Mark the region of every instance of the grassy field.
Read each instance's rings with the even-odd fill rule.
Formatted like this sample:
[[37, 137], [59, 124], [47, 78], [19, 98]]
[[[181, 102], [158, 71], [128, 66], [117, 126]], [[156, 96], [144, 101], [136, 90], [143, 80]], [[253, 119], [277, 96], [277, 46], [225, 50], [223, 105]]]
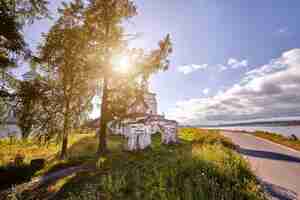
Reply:
[[[46, 145], [41, 145], [35, 140], [18, 140], [4, 139], [0, 140], [0, 191], [11, 187], [12, 185], [19, 184], [30, 181], [34, 177], [72, 166], [81, 164], [84, 162], [93, 162], [96, 158], [95, 154], [97, 145], [97, 140], [95, 134], [72, 134], [69, 139], [68, 160], [64, 160], [62, 161], [58, 159], [58, 155], [60, 147], [55, 141], [53, 141]], [[34, 159], [45, 159], [45, 165], [42, 169], [31, 166], [30, 161]], [[23, 161], [17, 164], [16, 159], [18, 157], [23, 157]]]
[[279, 144], [281, 144], [285, 146], [289, 147], [296, 150], [300, 151], [300, 141], [299, 139], [297, 140], [292, 139], [279, 134], [266, 132], [260, 131], [256, 131], [254, 134], [255, 136], [263, 138]]
[[[57, 143], [53, 141], [46, 145], [40, 144], [37, 141], [28, 139], [29, 140], [22, 140], [0, 139], [0, 168], [14, 162], [15, 157], [18, 155], [24, 156], [24, 162], [29, 163], [33, 159], [43, 158], [50, 162], [56, 159], [59, 151], [60, 147]], [[91, 146], [91, 147], [95, 148], [95, 142], [97, 141], [94, 134], [72, 134], [69, 138], [69, 155], [71, 158], [81, 156], [88, 156], [86, 155], [82, 155], [83, 152], [87, 152], [77, 148], [81, 147], [80, 142], [84, 141], [83, 148], [87, 146]], [[92, 141], [94, 145], [88, 145]]]
[[[207, 200], [222, 199], [265, 199], [262, 190], [253, 174], [250, 170], [247, 162], [239, 155], [234, 151], [235, 147], [230, 140], [226, 139], [215, 131], [208, 131], [192, 128], [182, 128], [179, 133], [180, 143], [168, 146], [160, 144], [160, 138], [159, 134], [154, 136], [152, 146], [144, 151], [134, 153], [130, 152], [122, 151], [123, 140], [117, 136], [111, 136], [109, 139], [109, 145], [110, 151], [107, 157], [95, 158], [94, 154], [97, 143], [94, 136], [85, 136], [70, 145], [69, 154], [72, 158], [71, 160], [79, 160], [82, 162], [89, 160], [97, 165], [97, 170], [87, 173], [79, 173], [75, 175], [67, 177], [43, 188], [37, 194], [47, 194], [56, 193], [55, 199], [108, 199], [106, 200], [115, 199], [164, 199], [173, 200], [182, 199], [186, 200], [199, 199]], [[59, 169], [62, 164], [53, 162], [49, 166], [40, 173], [46, 173]], [[33, 199], [40, 199], [38, 195]], [[30, 194], [31, 198], [35, 194]], [[68, 164], [67, 160], [64, 164]]]

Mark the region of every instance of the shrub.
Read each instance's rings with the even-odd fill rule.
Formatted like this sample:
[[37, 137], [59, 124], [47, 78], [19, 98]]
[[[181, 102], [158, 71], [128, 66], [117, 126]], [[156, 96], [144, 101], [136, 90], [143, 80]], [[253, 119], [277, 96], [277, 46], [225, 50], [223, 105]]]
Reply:
[[231, 149], [236, 149], [236, 145], [229, 139], [221, 135], [218, 130], [207, 130], [196, 128], [181, 128], [180, 130], [179, 137], [180, 139], [193, 142], [195, 144], [222, 144], [222, 145]]
[[34, 174], [34, 170], [28, 164], [24, 164], [20, 166], [13, 166], [15, 165], [3, 167], [0, 168], [0, 190], [9, 188], [13, 185], [23, 183], [21, 182], [29, 181], [33, 174]]
[[35, 170], [39, 170], [43, 168], [44, 168], [45, 164], [45, 159], [35, 159], [31, 160], [30, 164], [31, 168]]

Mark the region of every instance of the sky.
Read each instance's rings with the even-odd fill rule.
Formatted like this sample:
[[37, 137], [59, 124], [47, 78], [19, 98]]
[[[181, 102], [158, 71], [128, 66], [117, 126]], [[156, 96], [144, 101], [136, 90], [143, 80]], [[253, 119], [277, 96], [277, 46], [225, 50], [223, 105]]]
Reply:
[[[140, 37], [131, 43], [131, 47], [141, 47], [149, 50], [156, 47], [159, 40], [163, 38], [166, 34], [170, 33], [173, 45], [173, 52], [170, 58], [171, 63], [168, 71], [153, 75], [151, 79], [151, 90], [157, 94], [159, 112], [164, 113], [167, 118], [174, 119], [183, 124], [195, 125], [204, 124], [214, 124], [228, 122], [249, 120], [300, 117], [300, 38], [300, 27], [297, 19], [300, 19], [300, 0], [281, 1], [269, 0], [233, 0], [227, 1], [223, 0], [191, 0], [187, 1], [177, 0], [137, 0], [138, 15], [126, 23], [126, 30], [131, 33], [139, 33]], [[37, 46], [41, 38], [41, 33], [49, 30], [53, 20], [42, 20], [25, 29], [26, 40], [33, 49]], [[53, 13], [60, 4], [61, 0], [51, 0], [50, 9]], [[17, 71], [17, 73], [23, 73], [27, 66]]]

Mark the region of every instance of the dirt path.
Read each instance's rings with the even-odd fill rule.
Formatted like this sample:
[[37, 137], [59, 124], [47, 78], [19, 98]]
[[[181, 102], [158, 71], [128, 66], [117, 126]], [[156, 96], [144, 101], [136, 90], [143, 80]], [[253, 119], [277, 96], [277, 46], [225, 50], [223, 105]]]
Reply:
[[222, 133], [227, 137], [231, 138], [234, 143], [240, 146], [239, 151], [242, 155], [246, 156], [250, 163], [252, 168], [255, 173], [261, 180], [267, 191], [271, 197], [269, 198], [276, 200], [276, 199], [285, 200], [293, 200], [295, 199], [300, 200], [300, 152], [295, 151], [277, 144], [243, 133], [226, 131]]
[[[21, 193], [24, 191], [32, 191], [36, 190], [40, 187], [44, 185], [58, 180], [59, 179], [69, 176], [75, 173], [94, 170], [95, 169], [90, 166], [86, 165], [80, 165], [82, 166], [77, 166], [66, 168], [68, 169], [63, 169], [49, 174], [34, 178], [29, 182], [25, 183], [15, 186], [15, 190], [19, 192], [17, 193]], [[7, 199], [7, 196], [10, 192], [10, 190], [6, 190], [4, 191], [0, 191], [0, 200], [5, 199]]]

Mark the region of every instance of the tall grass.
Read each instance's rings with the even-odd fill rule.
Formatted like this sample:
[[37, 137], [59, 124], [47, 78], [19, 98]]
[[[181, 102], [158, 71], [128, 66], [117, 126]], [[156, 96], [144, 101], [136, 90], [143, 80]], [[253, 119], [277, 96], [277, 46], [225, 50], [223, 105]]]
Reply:
[[[16, 184], [19, 184], [30, 181], [33, 177], [42, 175], [83, 163], [91, 160], [95, 160], [96, 156], [95, 153], [96, 151], [97, 141], [94, 134], [72, 134], [69, 139], [68, 160], [60, 161], [57, 156], [60, 149], [60, 145], [53, 141], [46, 145], [42, 145], [33, 138], [25, 140], [3, 139], [0, 140], [0, 190], [7, 189]], [[30, 164], [32, 159], [45, 159], [45, 165], [37, 168]]]
[[[43, 158], [49, 161], [54, 159], [59, 151], [61, 145], [55, 141], [51, 141], [47, 144], [40, 144], [37, 140], [33, 139], [22, 140], [18, 140], [11, 138], [13, 139], [0, 139], [0, 167], [4, 167], [9, 164], [12, 163], [17, 155], [21, 155], [24, 156], [24, 162], [29, 163], [32, 159]], [[71, 134], [69, 138], [69, 147], [74, 147], [68, 152], [70, 155], [70, 157], [77, 155], [83, 152], [79, 147], [72, 146], [80, 141], [93, 140], [93, 148], [96, 142], [94, 134]], [[88, 145], [85, 141], [85, 147]]]
[[223, 146], [234, 150], [235, 148], [236, 150], [236, 145], [229, 139], [219, 134], [218, 130], [213, 130], [194, 128], [181, 128], [180, 131], [179, 138], [185, 141], [189, 141], [193, 143], [194, 144], [219, 144], [223, 145]]

